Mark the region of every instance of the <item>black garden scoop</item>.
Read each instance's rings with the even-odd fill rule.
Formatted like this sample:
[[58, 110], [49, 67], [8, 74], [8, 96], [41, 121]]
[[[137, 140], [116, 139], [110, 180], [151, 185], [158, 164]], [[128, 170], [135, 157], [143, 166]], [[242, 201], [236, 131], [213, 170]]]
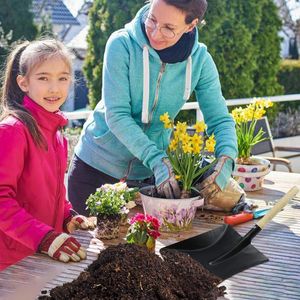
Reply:
[[187, 254], [200, 263], [208, 270], [224, 280], [240, 272], [257, 265], [268, 261], [268, 258], [254, 247], [251, 243], [251, 241], [265, 226], [298, 192], [298, 188], [294, 186], [283, 196], [263, 218], [259, 220], [253, 228], [243, 237], [229, 225], [223, 225], [215, 229], [199, 235], [165, 247], [160, 250], [161, 251], [174, 249]]

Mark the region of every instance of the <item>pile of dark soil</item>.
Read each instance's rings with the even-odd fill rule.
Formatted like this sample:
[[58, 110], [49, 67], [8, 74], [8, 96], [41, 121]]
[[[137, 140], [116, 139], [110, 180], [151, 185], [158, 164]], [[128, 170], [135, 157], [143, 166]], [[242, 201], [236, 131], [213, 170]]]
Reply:
[[224, 294], [225, 287], [217, 287], [221, 280], [210, 273], [194, 260], [185, 254], [171, 251], [164, 251], [163, 255], [163, 259], [147, 250], [143, 247], [131, 244], [122, 244], [109, 247], [98, 255], [98, 259], [94, 262], [72, 282], [55, 288], [50, 291], [50, 295], [39, 296], [40, 300], [53, 299], [57, 300], [74, 299], [82, 300], [97, 299], [148, 300], [157, 299], [166, 300], [189, 299], [216, 299]]

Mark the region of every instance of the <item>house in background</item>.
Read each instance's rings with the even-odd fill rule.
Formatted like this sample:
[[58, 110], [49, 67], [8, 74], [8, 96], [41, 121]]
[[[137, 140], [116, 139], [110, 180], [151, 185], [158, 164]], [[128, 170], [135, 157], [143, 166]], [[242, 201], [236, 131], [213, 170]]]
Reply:
[[34, 19], [36, 23], [43, 23], [43, 17], [48, 17], [52, 24], [53, 30], [57, 35], [58, 39], [62, 39], [65, 34], [66, 30], [71, 26], [79, 26], [80, 24], [76, 18], [72, 14], [62, 0], [32, 0], [32, 11], [34, 14]]
[[275, 0], [275, 3], [279, 9], [279, 14], [282, 21], [282, 28], [278, 35], [282, 38], [281, 47], [281, 56], [284, 58], [289, 58], [296, 59], [299, 57], [300, 49], [300, 0]]

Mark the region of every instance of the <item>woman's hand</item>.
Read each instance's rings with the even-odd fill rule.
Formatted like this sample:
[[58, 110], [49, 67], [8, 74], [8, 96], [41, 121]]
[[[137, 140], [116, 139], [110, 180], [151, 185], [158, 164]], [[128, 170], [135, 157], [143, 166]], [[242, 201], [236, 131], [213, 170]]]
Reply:
[[163, 158], [160, 163], [155, 166], [153, 172], [154, 172], [155, 182], [156, 187], [159, 195], [166, 198], [172, 199], [176, 199], [180, 198], [181, 191], [177, 181], [175, 178], [175, 175], [169, 159], [165, 158]]
[[225, 156], [221, 156], [215, 164], [207, 171], [203, 174], [199, 180], [200, 182], [195, 186], [200, 193], [204, 199], [205, 205], [211, 205], [224, 210], [230, 211], [241, 198], [244, 197], [245, 193], [235, 180], [231, 178], [231, 175], [233, 167], [233, 160], [229, 157]]

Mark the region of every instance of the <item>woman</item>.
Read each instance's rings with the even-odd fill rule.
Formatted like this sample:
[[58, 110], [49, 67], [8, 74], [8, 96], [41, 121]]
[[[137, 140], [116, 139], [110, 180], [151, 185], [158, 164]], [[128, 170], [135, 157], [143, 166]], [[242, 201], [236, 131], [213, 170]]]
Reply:
[[[221, 90], [217, 69], [205, 45], [198, 42], [198, 32], [196, 27], [203, 19], [207, 4], [205, 0], [188, 1], [176, 0], [152, 0], [138, 12], [135, 18], [122, 29], [112, 34], [107, 43], [104, 57], [103, 72], [103, 97], [85, 124], [80, 140], [75, 149], [75, 155], [69, 173], [69, 198], [78, 213], [85, 213], [85, 199], [101, 185], [108, 182], [115, 183], [124, 177], [128, 181], [150, 182], [152, 174], [159, 193], [167, 198], [178, 197], [180, 191], [171, 166], [165, 151], [169, 142], [170, 132], [166, 133], [159, 118], [166, 111], [173, 120], [194, 90], [210, 134], [214, 133], [217, 142], [215, 154], [219, 161], [212, 173], [201, 185], [206, 200], [217, 191], [223, 190], [228, 183], [233, 167], [233, 162], [237, 153], [235, 129], [234, 123], [228, 112]], [[204, 184], [209, 181], [209, 190]]]

